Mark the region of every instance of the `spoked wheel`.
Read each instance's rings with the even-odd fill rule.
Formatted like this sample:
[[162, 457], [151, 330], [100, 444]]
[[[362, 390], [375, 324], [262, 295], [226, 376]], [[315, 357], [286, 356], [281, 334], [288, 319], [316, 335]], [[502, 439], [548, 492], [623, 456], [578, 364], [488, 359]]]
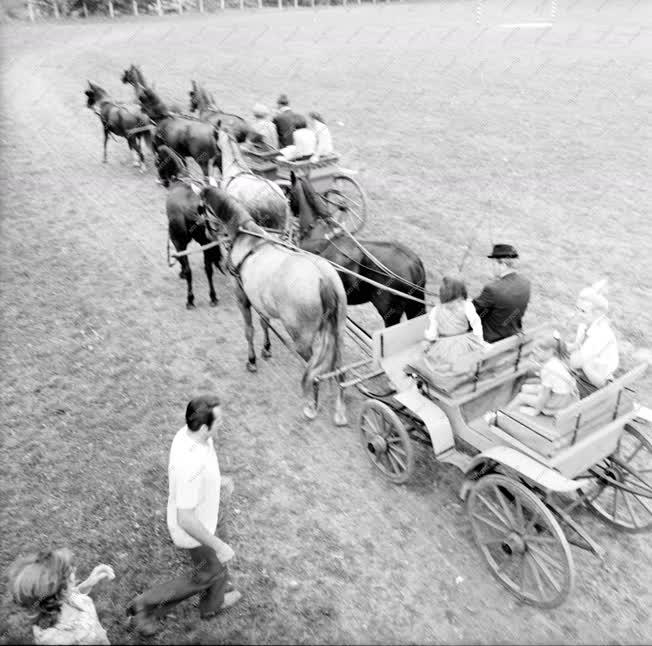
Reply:
[[414, 471], [414, 451], [409, 435], [402, 422], [397, 415], [387, 404], [374, 400], [367, 400], [362, 408], [359, 425], [362, 445], [369, 460], [390, 480], [398, 484], [406, 482]]
[[472, 488], [467, 499], [467, 508], [476, 542], [495, 577], [511, 592], [525, 603], [545, 608], [553, 608], [562, 603], [568, 595], [572, 587], [574, 578], [574, 568], [569, 544], [555, 517], [539, 497], [524, 485], [501, 474], [490, 474], [481, 478]]
[[608, 523], [624, 531], [635, 533], [643, 532], [652, 528], [652, 445], [642, 432], [627, 424], [616, 451], [610, 456], [590, 470], [589, 477], [593, 478], [593, 482], [581, 490], [591, 511]]
[[335, 175], [332, 179], [332, 185], [322, 196], [326, 203], [329, 213], [333, 219], [346, 228], [349, 233], [354, 233], [362, 229], [366, 221], [367, 215], [367, 204], [364, 192], [360, 185], [351, 177], [347, 175]]

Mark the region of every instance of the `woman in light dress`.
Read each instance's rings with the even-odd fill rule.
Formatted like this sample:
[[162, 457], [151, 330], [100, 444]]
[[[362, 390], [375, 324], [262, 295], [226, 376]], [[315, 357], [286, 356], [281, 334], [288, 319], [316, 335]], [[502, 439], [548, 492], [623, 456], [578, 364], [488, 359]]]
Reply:
[[104, 579], [112, 580], [115, 576], [113, 570], [110, 566], [102, 564], [95, 567], [90, 576], [81, 583], [77, 583], [71, 551], [65, 548], [31, 555], [17, 559], [11, 567], [9, 572], [11, 591], [15, 602], [32, 611], [34, 622], [33, 628], [34, 642], [38, 645], [64, 644], [85, 645], [110, 645], [106, 632], [100, 624], [93, 601], [88, 595], [92, 587]]
[[425, 362], [433, 375], [443, 377], [457, 376], [472, 369], [472, 364], [469, 360], [475, 351], [484, 349], [487, 345], [484, 341], [481, 321], [472, 302], [468, 297], [467, 291], [463, 278], [456, 276], [448, 275], [443, 277], [439, 292], [441, 301], [430, 311], [428, 326], [425, 331]]

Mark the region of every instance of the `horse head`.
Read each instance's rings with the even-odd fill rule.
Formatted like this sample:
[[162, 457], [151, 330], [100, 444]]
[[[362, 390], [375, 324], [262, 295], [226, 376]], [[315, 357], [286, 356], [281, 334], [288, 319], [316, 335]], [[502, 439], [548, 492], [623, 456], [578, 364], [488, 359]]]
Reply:
[[[200, 193], [200, 200], [205, 207], [208, 218], [212, 217], [225, 228], [231, 240], [236, 238], [241, 228], [255, 224], [249, 213], [241, 203], [221, 189], [208, 185], [203, 188]], [[210, 227], [213, 230], [217, 229], [214, 222]]]
[[141, 86], [146, 87], [146, 83], [143, 75], [140, 71], [139, 68], [132, 63], [128, 69], [124, 70], [123, 74], [121, 79], [123, 84], [130, 84], [134, 86]]
[[158, 148], [156, 155], [156, 164], [159, 177], [164, 187], [169, 187], [170, 182], [179, 178], [187, 175], [186, 165], [184, 160], [174, 151], [170, 147], [163, 145]]
[[302, 237], [308, 235], [318, 223], [326, 223], [331, 218], [325, 203], [307, 178], [298, 176], [292, 170], [290, 176], [291, 184], [289, 201], [291, 211], [299, 220]]
[[193, 79], [192, 83], [192, 87], [189, 93], [190, 99], [190, 113], [195, 112], [199, 107], [198, 92], [198, 88], [197, 84]]
[[95, 104], [107, 94], [105, 90], [99, 86], [95, 84], [88, 80], [88, 89], [84, 92], [87, 98], [86, 106], [91, 109], [95, 108]]

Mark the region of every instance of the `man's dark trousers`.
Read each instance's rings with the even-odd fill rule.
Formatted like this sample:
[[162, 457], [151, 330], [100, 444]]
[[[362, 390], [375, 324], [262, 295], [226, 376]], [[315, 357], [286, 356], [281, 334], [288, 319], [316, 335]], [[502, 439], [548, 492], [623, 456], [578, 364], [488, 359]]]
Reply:
[[196, 594], [200, 595], [199, 609], [202, 619], [216, 613], [222, 607], [228, 576], [228, 568], [219, 561], [215, 552], [212, 548], [202, 545], [187, 550], [193, 564], [192, 571], [171, 581], [156, 585], [147, 590], [133, 601], [149, 615], [162, 616], [166, 614], [178, 603]]

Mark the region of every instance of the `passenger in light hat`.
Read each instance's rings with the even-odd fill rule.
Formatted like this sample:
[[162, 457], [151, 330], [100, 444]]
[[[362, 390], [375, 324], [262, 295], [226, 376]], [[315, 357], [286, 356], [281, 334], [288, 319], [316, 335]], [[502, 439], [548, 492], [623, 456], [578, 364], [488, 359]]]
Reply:
[[264, 104], [260, 103], [256, 103], [253, 107], [252, 113], [254, 117], [262, 119], [269, 116], [270, 112], [268, 108]]
[[619, 354], [618, 343], [607, 316], [609, 305], [607, 297], [607, 280], [603, 279], [581, 290], [576, 303], [577, 315], [579, 321], [575, 341], [567, 345], [569, 366], [574, 371], [581, 399], [587, 396], [610, 381], [619, 365]]
[[252, 134], [248, 138], [247, 147], [251, 149], [273, 150], [277, 150], [279, 146], [278, 137], [276, 127], [273, 122], [269, 119], [270, 112], [266, 105], [257, 102], [253, 107], [252, 112], [254, 117], [254, 121], [251, 125]]

